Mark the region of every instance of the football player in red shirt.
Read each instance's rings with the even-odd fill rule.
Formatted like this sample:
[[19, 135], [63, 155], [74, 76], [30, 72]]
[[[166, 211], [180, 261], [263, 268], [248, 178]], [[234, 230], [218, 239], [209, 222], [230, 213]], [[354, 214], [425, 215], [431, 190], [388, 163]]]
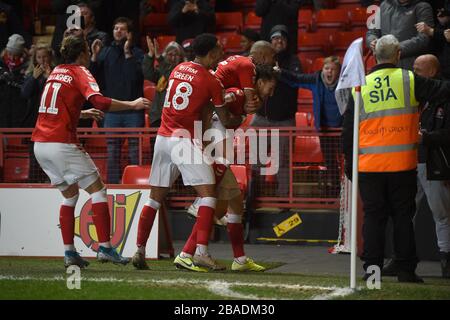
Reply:
[[110, 244], [110, 218], [107, 200], [106, 189], [99, 175], [98, 170], [90, 157], [80, 146], [76, 133], [77, 125], [83, 103], [87, 100], [100, 111], [91, 110], [84, 115], [101, 116], [103, 111], [139, 110], [150, 108], [150, 102], [146, 99], [142, 98], [132, 101], [120, 101], [104, 97], [100, 94], [98, 84], [86, 67], [89, 63], [90, 57], [87, 42], [82, 38], [74, 36], [64, 38], [60, 52], [65, 63], [58, 66], [53, 70], [48, 79], [42, 95], [37, 122], [32, 137], [36, 159], [44, 171], [49, 176], [52, 185], [56, 186], [61, 192], [64, 198], [60, 210], [60, 223], [65, 252], [64, 262], [66, 267], [76, 265], [82, 268], [87, 266], [88, 262], [81, 258], [74, 247], [74, 211], [79, 195], [79, 188], [86, 190], [91, 196], [92, 203], [93, 219], [97, 232], [99, 245], [97, 255], [97, 259], [103, 262], [109, 261], [120, 264], [127, 264], [129, 260], [121, 256]]
[[[201, 34], [194, 39], [193, 48], [196, 55], [195, 60], [179, 64], [172, 72], [169, 78], [167, 92], [162, 114], [162, 123], [157, 135], [149, 183], [152, 187], [150, 196], [141, 213], [138, 226], [137, 245], [137, 251], [133, 257], [132, 262], [137, 269], [148, 269], [145, 259], [145, 248], [156, 214], [173, 183], [181, 173], [184, 184], [193, 186], [200, 198], [198, 217], [196, 225], [196, 247], [200, 254], [207, 254], [207, 248], [216, 204], [215, 179], [211, 164], [212, 160], [206, 159], [202, 150], [202, 141], [195, 140], [195, 124], [201, 124], [203, 110], [212, 103], [220, 119], [226, 123], [230, 120], [227, 108], [221, 108], [225, 104], [223, 85], [208, 71], [217, 65], [223, 55], [223, 49], [215, 36], [211, 34]], [[206, 269], [196, 266], [192, 259], [192, 255], [181, 252], [173, 262], [178, 267], [205, 273]], [[199, 131], [200, 140], [203, 134]]]
[[[234, 271], [264, 271], [265, 268], [255, 263], [253, 260], [246, 257], [244, 249], [244, 238], [242, 221], [243, 211], [243, 197], [238, 184], [234, 175], [228, 167], [228, 163], [226, 163], [226, 139], [234, 138], [226, 135], [226, 129], [235, 129], [239, 126], [242, 119], [246, 113], [245, 108], [245, 97], [242, 89], [236, 88], [230, 88], [226, 90], [226, 95], [229, 101], [225, 105], [235, 118], [240, 120], [230, 126], [224, 126], [216, 116], [210, 117], [206, 121], [212, 121], [212, 128], [219, 130], [223, 136], [213, 142], [216, 146], [221, 143], [222, 147], [216, 148], [216, 152], [223, 150], [223, 154], [216, 153], [216, 162], [223, 164], [225, 168], [223, 176], [216, 173], [216, 182], [218, 198], [215, 215], [215, 219], [219, 220], [226, 215], [227, 225], [227, 230], [233, 250], [234, 258], [231, 268]], [[276, 75], [271, 66], [263, 65], [257, 65], [256, 70], [255, 93], [257, 94], [258, 100], [263, 101], [268, 97], [272, 95], [276, 85]], [[210, 255], [207, 256], [195, 254], [193, 259], [196, 264], [212, 270], [221, 270], [225, 268], [216, 262]], [[182, 251], [191, 254], [195, 251], [196, 228], [194, 228], [192, 233], [188, 241]], [[197, 204], [195, 203], [187, 210], [191, 214], [197, 217]], [[221, 156], [223, 160], [219, 160]]]

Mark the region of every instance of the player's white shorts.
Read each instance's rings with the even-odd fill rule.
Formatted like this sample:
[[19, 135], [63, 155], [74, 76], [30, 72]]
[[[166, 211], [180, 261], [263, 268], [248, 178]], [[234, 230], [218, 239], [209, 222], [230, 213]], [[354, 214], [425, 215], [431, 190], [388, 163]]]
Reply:
[[[98, 178], [98, 170], [88, 153], [75, 144], [47, 142], [36, 142], [34, 145], [34, 150], [35, 156], [42, 169], [49, 177], [52, 185], [57, 186], [59, 190], [64, 190], [71, 185], [83, 181], [83, 184], [90, 184], [88, 185], [83, 185], [79, 184], [80, 188], [85, 189]], [[93, 177], [90, 180], [85, 178], [89, 176]]]
[[200, 147], [194, 143], [192, 139], [188, 138], [172, 137], [168, 137], [157, 135], [154, 150], [154, 154], [152, 164], [152, 168], [149, 180], [150, 186], [167, 187], [171, 187], [181, 173], [184, 185], [192, 185], [190, 186], [215, 184], [215, 177], [210, 163], [213, 162], [205, 157]]

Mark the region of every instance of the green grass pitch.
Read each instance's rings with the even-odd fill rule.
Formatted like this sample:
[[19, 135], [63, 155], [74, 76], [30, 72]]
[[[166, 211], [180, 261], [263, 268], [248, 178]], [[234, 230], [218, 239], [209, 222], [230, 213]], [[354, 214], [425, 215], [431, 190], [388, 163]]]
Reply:
[[[437, 278], [425, 278], [425, 284], [400, 284], [393, 278], [384, 278], [380, 290], [368, 290], [364, 282], [358, 281], [359, 289], [355, 292], [348, 291], [349, 277], [277, 273], [276, 269], [281, 263], [262, 264], [273, 271], [262, 273], [236, 273], [231, 271], [200, 273], [178, 270], [173, 266], [171, 258], [148, 262], [151, 270], [137, 271], [130, 265], [124, 267], [110, 264], [101, 264], [92, 259], [89, 268], [81, 270], [80, 289], [68, 289], [67, 280], [71, 275], [66, 273], [62, 259], [22, 258], [0, 257], [0, 299], [86, 299], [90, 300], [103, 299], [143, 299], [176, 300], [279, 299], [307, 300], [312, 299], [386, 300], [407, 299], [450, 299], [450, 281]], [[232, 261], [221, 261], [229, 267]]]

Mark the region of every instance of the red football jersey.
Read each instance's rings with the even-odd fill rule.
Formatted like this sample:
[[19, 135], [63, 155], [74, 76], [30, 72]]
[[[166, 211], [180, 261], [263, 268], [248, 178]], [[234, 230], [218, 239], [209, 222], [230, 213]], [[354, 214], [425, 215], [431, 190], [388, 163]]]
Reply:
[[215, 75], [221, 82], [225, 89], [233, 87], [243, 89], [255, 89], [255, 79], [256, 73], [255, 66], [251, 58], [237, 55], [230, 57], [226, 60], [219, 63], [218, 67], [215, 73]]
[[32, 141], [43, 142], [78, 143], [76, 132], [82, 106], [84, 102], [94, 95], [101, 95], [98, 85], [95, 79], [85, 67], [77, 65], [59, 65], [53, 70], [48, 79], [41, 97], [39, 110], [39, 114], [35, 128], [32, 135]]
[[231, 113], [238, 116], [245, 115], [244, 109], [245, 101], [245, 96], [244, 91], [238, 88], [228, 88], [227, 90], [226, 88], [226, 93], [233, 93], [235, 97], [235, 101], [226, 104], [226, 106]]
[[202, 110], [211, 100], [215, 107], [222, 107], [224, 103], [224, 91], [219, 81], [205, 68], [201, 64], [190, 61], [178, 65], [172, 72], [170, 76], [162, 114], [162, 122], [157, 134], [164, 136], [172, 136], [175, 130], [180, 129], [184, 129], [188, 130], [192, 138], [194, 137], [194, 121], [201, 121]]

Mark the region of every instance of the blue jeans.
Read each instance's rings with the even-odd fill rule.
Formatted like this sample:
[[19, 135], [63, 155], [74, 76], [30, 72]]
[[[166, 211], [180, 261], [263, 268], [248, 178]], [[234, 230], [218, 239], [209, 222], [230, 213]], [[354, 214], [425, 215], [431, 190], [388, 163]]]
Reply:
[[[120, 162], [121, 158], [121, 151], [124, 139], [120, 138], [109, 138], [107, 141], [108, 158], [107, 163], [107, 183], [115, 184], [120, 183], [121, 175], [122, 175]], [[104, 128], [120, 128], [125, 127], [136, 128], [140, 128], [144, 127], [144, 111], [135, 111], [133, 112], [116, 112], [118, 113], [110, 112], [105, 114], [104, 124]], [[128, 153], [129, 159], [128, 164], [138, 164], [139, 158], [139, 140], [136, 138], [128, 138]]]

